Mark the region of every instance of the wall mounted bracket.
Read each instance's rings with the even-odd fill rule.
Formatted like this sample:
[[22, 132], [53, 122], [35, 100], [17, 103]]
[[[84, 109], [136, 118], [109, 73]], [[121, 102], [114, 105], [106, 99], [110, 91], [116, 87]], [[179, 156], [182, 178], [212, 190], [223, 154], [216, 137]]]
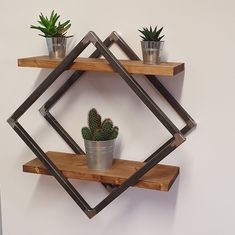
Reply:
[[[90, 31], [74, 48], [65, 58], [32, 93], [9, 118], [8, 122], [19, 136], [55, 178], [90, 219], [103, 209], [127, 189], [131, 186], [136, 184], [140, 178], [144, 175], [169, 154], [185, 141], [185, 135], [197, 125], [190, 116], [167, 90], [154, 75], [146, 75], [146, 77], [176, 111], [186, 124], [180, 131], [174, 124], [149, 96], [141, 86], [136, 81], [133, 77], [124, 67], [108, 48], [115, 43], [122, 49], [131, 60], [140, 60], [134, 52], [116, 32], [112, 32], [110, 36], [103, 42], [102, 42], [95, 33]], [[129, 177], [124, 183], [119, 186], [114, 188], [110, 194], [93, 208], [89, 205], [81, 195], [61, 172], [31, 136], [26, 131], [20, 124], [18, 120], [34, 103], [53, 83], [60, 75], [72, 65], [74, 61], [91, 42], [96, 48], [95, 52], [89, 57], [94, 58], [99, 58], [102, 54], [112, 67], [113, 71], [117, 72], [128, 85], [171, 134], [171, 138], [145, 160], [146, 164]], [[84, 152], [61, 125], [53, 116], [49, 111], [74, 83], [80, 78], [84, 71], [76, 71], [71, 76], [40, 109], [41, 113], [45, 118], [73, 150], [76, 153], [83, 154]]]

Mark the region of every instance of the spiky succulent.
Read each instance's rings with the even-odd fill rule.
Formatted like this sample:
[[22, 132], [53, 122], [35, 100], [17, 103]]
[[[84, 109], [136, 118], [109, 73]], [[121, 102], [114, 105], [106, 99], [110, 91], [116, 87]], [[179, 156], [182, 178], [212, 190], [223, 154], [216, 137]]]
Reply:
[[113, 129], [112, 134], [111, 132], [111, 137], [109, 138], [113, 139], [117, 138], [119, 129], [116, 125]]
[[117, 138], [118, 134], [118, 127], [114, 126], [112, 120], [109, 118], [104, 119], [102, 123], [101, 121], [101, 117], [98, 113], [96, 109], [93, 108], [89, 111], [88, 116], [88, 126], [90, 127], [83, 127], [81, 131], [82, 133], [83, 138], [87, 140], [100, 141], [110, 140], [113, 139]]
[[86, 140], [92, 139], [92, 135], [91, 130], [87, 127], [83, 127], [81, 131], [84, 139], [88, 139]]
[[94, 108], [93, 108], [89, 111], [88, 116], [88, 124], [92, 134], [94, 134], [95, 130], [100, 128], [101, 126], [101, 116], [98, 114], [96, 109]]
[[[42, 32], [44, 34], [39, 34], [40, 36], [47, 37], [65, 37], [66, 34], [68, 30], [71, 26], [70, 20], [68, 20], [63, 23], [58, 22], [60, 15], [54, 12], [54, 9], [51, 13], [49, 18], [41, 13], [40, 12], [38, 23], [40, 24], [39, 26], [31, 25], [30, 28], [35, 29], [36, 29]], [[71, 37], [70, 35], [69, 37]]]
[[108, 118], [109, 119], [105, 119], [102, 123], [101, 128], [102, 129], [104, 134], [104, 138], [109, 139], [113, 130], [113, 124], [112, 120]]
[[103, 130], [101, 129], [96, 129], [93, 135], [93, 136], [92, 140], [97, 141], [102, 141], [107, 140], [109, 139], [105, 139], [105, 135]]
[[147, 27], [143, 27], [142, 30], [138, 30], [142, 35], [139, 36], [144, 40], [142, 41], [161, 41], [161, 40], [164, 36], [165, 35], [160, 36], [161, 33], [163, 29], [163, 27], [161, 27], [158, 31], [157, 26], [153, 29], [150, 25], [149, 30]]

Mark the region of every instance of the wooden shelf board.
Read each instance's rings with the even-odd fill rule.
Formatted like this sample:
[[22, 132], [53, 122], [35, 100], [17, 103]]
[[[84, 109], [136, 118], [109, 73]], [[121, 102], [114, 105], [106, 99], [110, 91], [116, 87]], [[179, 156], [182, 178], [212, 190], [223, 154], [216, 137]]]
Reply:
[[[158, 65], [149, 65], [145, 64], [141, 61], [124, 60], [120, 60], [121, 64], [126, 68], [129, 73], [134, 74], [156, 75], [163, 76], [173, 76], [183, 71], [184, 71], [184, 63], [168, 62], [164, 62]], [[76, 70], [86, 71], [107, 72], [113, 72], [113, 70], [109, 63], [104, 59], [87, 58], [83, 58], [79, 57], [75, 61], [72, 66], [67, 69]], [[37, 56], [39, 57], [34, 57], [22, 58], [18, 59], [18, 66], [25, 67], [50, 68], [55, 68], [61, 63], [62, 59], [52, 59], [47, 56]]]
[[[68, 153], [54, 152], [49, 151], [47, 155], [63, 174], [67, 178], [84, 180], [93, 181], [112, 184], [117, 185], [121, 184], [141, 167], [146, 163], [141, 162], [125, 160], [115, 159], [113, 163], [112, 169], [103, 171], [91, 170], [87, 168], [86, 159], [84, 155], [80, 155]], [[138, 183], [134, 187], [159, 190], [164, 191], [168, 191], [174, 182], [177, 177], [179, 173], [179, 167], [166, 165], [158, 164], [140, 179]], [[46, 167], [41, 163], [39, 159], [34, 159], [23, 165], [23, 171], [26, 172], [46, 175], [50, 175], [50, 174]]]

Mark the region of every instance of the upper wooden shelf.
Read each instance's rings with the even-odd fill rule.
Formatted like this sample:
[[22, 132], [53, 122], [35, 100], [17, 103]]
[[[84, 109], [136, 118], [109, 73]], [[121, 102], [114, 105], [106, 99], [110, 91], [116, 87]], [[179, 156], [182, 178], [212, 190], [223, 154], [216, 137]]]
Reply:
[[[141, 162], [125, 160], [117, 159], [114, 160], [112, 168], [104, 171], [90, 170], [87, 167], [85, 156], [75, 154], [55, 152], [47, 152], [47, 155], [63, 174], [67, 178], [86, 180], [119, 185], [123, 183], [126, 180], [134, 173], [146, 163]], [[137, 187], [164, 191], [168, 191], [175, 180], [179, 173], [179, 167], [174, 166], [164, 165], [158, 164], [142, 177], [139, 181], [134, 187]], [[46, 167], [41, 163], [39, 159], [34, 159], [23, 165], [23, 171], [33, 173], [39, 174], [50, 175], [50, 174]]]
[[[121, 63], [129, 73], [134, 74], [156, 75], [165, 76], [173, 76], [183, 71], [184, 71], [184, 63], [168, 62], [164, 62], [158, 65], [149, 65], [145, 64], [144, 65], [142, 61], [120, 60]], [[113, 72], [113, 70], [109, 63], [104, 59], [82, 58], [78, 57], [69, 69], [76, 70], [86, 71], [109, 72]], [[25, 67], [50, 68], [56, 68], [62, 60], [60, 59], [52, 59], [47, 56], [37, 56], [39, 57], [34, 57], [22, 58], [18, 59], [18, 66]]]

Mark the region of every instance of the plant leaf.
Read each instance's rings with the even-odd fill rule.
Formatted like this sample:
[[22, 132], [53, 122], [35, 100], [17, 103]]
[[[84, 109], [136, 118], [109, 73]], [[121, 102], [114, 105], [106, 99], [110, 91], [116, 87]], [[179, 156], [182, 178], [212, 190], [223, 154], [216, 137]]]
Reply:
[[43, 26], [45, 26], [47, 29], [49, 22], [48, 24], [48, 20], [44, 17], [42, 13], [41, 12], [41, 16], [40, 14], [39, 17]]
[[163, 27], [158, 30], [156, 25], [154, 28], [150, 25], [149, 30], [147, 27], [143, 27], [142, 30], [138, 30], [142, 35], [139, 36], [145, 41], [160, 41], [164, 36], [165, 35], [161, 36], [160, 35], [163, 29]]
[[[29, 27], [35, 29], [39, 30], [45, 34], [44, 36], [49, 37], [59, 36], [58, 37], [64, 36], [64, 35], [71, 26], [70, 20], [65, 21], [62, 25], [59, 21], [58, 26], [57, 23], [60, 16], [61, 15], [57, 14], [53, 9], [49, 17], [45, 16], [41, 13], [39, 15], [39, 20], [37, 21], [39, 24], [39, 26], [32, 25]], [[41, 34], [40, 36], [42, 36]]]

